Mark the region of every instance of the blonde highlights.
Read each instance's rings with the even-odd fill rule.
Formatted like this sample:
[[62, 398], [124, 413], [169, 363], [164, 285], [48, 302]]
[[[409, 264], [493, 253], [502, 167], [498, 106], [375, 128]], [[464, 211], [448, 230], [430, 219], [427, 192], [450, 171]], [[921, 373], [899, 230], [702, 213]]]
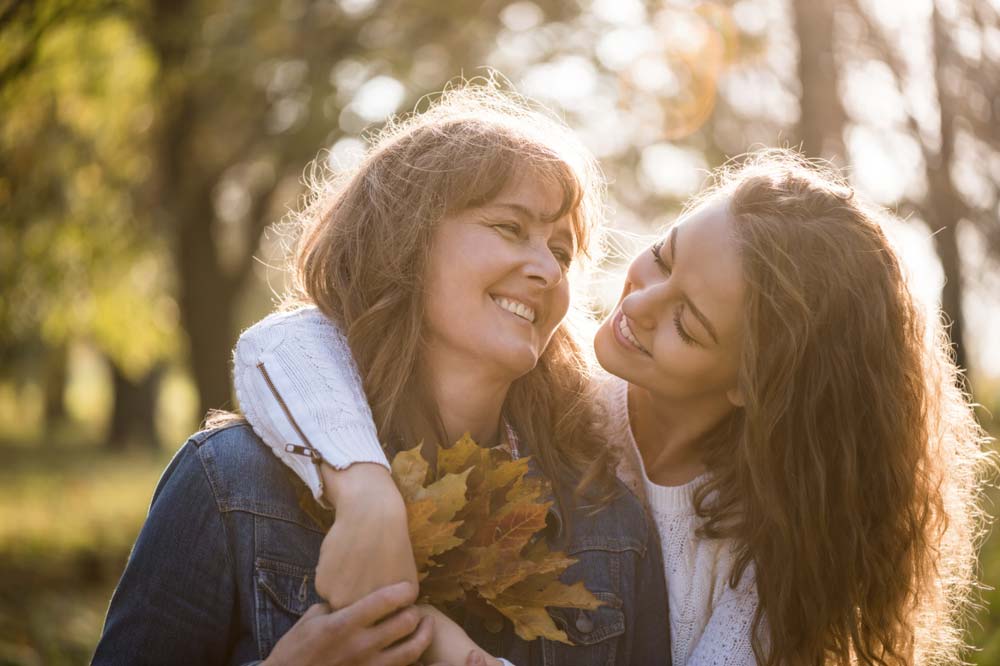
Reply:
[[976, 549], [982, 529], [981, 494], [987, 461], [983, 433], [961, 388], [947, 339], [938, 317], [928, 320], [915, 300], [898, 255], [883, 231], [884, 213], [862, 203], [838, 176], [780, 151], [769, 151], [723, 173], [708, 198], [726, 197], [746, 279], [745, 337], [739, 381], [746, 403], [710, 437], [707, 462], [713, 477], [695, 496], [706, 536], [733, 538], [739, 547], [733, 585], [752, 567], [760, 604], [754, 622], [754, 650], [761, 664], [951, 664], [961, 659], [962, 623], [975, 581]]

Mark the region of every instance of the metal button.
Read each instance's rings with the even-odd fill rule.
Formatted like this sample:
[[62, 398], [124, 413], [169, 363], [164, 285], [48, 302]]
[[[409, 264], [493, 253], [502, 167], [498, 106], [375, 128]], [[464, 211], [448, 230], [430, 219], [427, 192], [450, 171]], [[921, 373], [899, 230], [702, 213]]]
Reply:
[[594, 627], [593, 620], [587, 615], [583, 613], [580, 613], [577, 618], [575, 623], [576, 629], [582, 633], [587, 634], [593, 631]]
[[484, 626], [487, 631], [493, 634], [499, 633], [503, 628], [503, 620], [500, 618], [494, 618], [490, 617], [484, 621]]

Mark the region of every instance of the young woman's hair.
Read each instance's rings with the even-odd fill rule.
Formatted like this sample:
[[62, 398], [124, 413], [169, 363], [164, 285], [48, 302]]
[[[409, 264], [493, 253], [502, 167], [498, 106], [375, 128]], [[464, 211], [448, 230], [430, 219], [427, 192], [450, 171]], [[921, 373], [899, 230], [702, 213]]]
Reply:
[[[363, 162], [345, 174], [325, 174], [311, 183], [311, 200], [298, 217], [304, 228], [296, 258], [296, 292], [342, 325], [355, 358], [381, 439], [415, 446], [420, 425], [441, 431], [437, 406], [427, 402], [430, 393], [423, 388], [424, 285], [428, 253], [437, 227], [445, 216], [492, 201], [514, 178], [533, 178], [549, 183], [563, 193], [560, 215], [569, 215], [578, 247], [577, 262], [591, 256], [603, 212], [603, 181], [594, 159], [564, 125], [511, 92], [505, 92], [492, 81], [448, 88], [424, 111], [388, 124], [375, 138]], [[567, 321], [559, 326], [535, 368], [512, 385], [503, 412], [530, 446], [545, 473], [561, 488], [599, 489], [598, 498], [613, 495], [608, 452], [600, 435], [589, 378], [592, 366]]]
[[989, 467], [984, 434], [963, 391], [940, 318], [925, 317], [883, 225], [885, 214], [861, 202], [840, 177], [784, 152], [770, 151], [754, 156], [742, 166], [723, 170], [717, 184], [703, 200], [725, 196], [743, 261], [746, 293], [745, 327], [739, 383], [746, 404], [709, 437], [708, 465], [713, 475], [694, 497], [708, 537], [732, 537], [738, 545], [738, 559], [730, 583], [735, 586], [743, 575], [754, 576], [759, 603], [754, 623], [754, 650], [761, 664], [954, 664], [963, 650], [961, 625], [975, 582], [976, 550], [982, 527], [980, 504], [984, 467]]

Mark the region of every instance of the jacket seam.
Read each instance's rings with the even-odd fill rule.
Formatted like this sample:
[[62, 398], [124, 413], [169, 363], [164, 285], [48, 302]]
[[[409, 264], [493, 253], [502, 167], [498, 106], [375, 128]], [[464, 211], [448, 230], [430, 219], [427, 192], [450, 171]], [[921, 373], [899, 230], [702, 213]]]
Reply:
[[218, 435], [230, 429], [242, 427], [248, 427], [249, 423], [244, 419], [223, 425], [216, 428], [210, 428], [196, 433], [187, 440], [195, 445], [195, 447], [199, 449], [205, 444]]
[[220, 508], [219, 510], [221, 514], [236, 513], [241, 513], [253, 516], [256, 518], [263, 518], [297, 526], [317, 534], [326, 534], [326, 530], [319, 529], [314, 526], [307, 525], [303, 522], [293, 519], [243, 508], [228, 507], [224, 509]]
[[[202, 472], [211, 492], [216, 508], [225, 538], [225, 554], [227, 567], [231, 573], [233, 580], [234, 589], [238, 589], [238, 580], [236, 580], [236, 572], [235, 559], [231, 551], [232, 539], [228, 525], [221, 507], [219, 496], [211, 475], [208, 470], [200, 448], [197, 448], [196, 452]], [[235, 424], [217, 431], [219, 432], [230, 427], [234, 427], [239, 424]], [[211, 438], [215, 433], [206, 437], [205, 441]]]

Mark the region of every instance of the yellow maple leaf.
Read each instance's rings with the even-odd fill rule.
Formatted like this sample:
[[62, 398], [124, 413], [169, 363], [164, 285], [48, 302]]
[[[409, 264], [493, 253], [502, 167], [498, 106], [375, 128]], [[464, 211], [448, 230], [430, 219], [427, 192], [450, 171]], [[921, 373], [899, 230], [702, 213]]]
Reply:
[[434, 500], [429, 498], [407, 503], [407, 517], [414, 557], [418, 572], [425, 572], [431, 565], [430, 558], [452, 549], [461, 544], [463, 540], [455, 536], [456, 529], [461, 525], [461, 521], [449, 522], [439, 522], [433, 519], [438, 510]]
[[511, 621], [517, 634], [526, 640], [541, 637], [568, 643], [567, 635], [556, 626], [545, 607], [594, 608], [601, 604], [581, 583], [566, 586], [558, 577], [577, 560], [557, 551], [551, 551], [544, 536], [553, 495], [546, 479], [531, 473], [529, 459], [512, 460], [507, 453], [494, 449], [481, 449], [467, 434], [450, 448], [438, 448], [433, 473], [419, 446], [397, 454], [391, 463], [392, 474], [406, 503], [410, 537], [421, 583], [421, 600], [447, 608], [452, 603], [465, 602], [468, 612], [499, 613]]
[[417, 445], [411, 449], [399, 452], [393, 459], [391, 465], [392, 476], [404, 500], [409, 501], [416, 498], [426, 482], [429, 465], [421, 454], [421, 446]]

